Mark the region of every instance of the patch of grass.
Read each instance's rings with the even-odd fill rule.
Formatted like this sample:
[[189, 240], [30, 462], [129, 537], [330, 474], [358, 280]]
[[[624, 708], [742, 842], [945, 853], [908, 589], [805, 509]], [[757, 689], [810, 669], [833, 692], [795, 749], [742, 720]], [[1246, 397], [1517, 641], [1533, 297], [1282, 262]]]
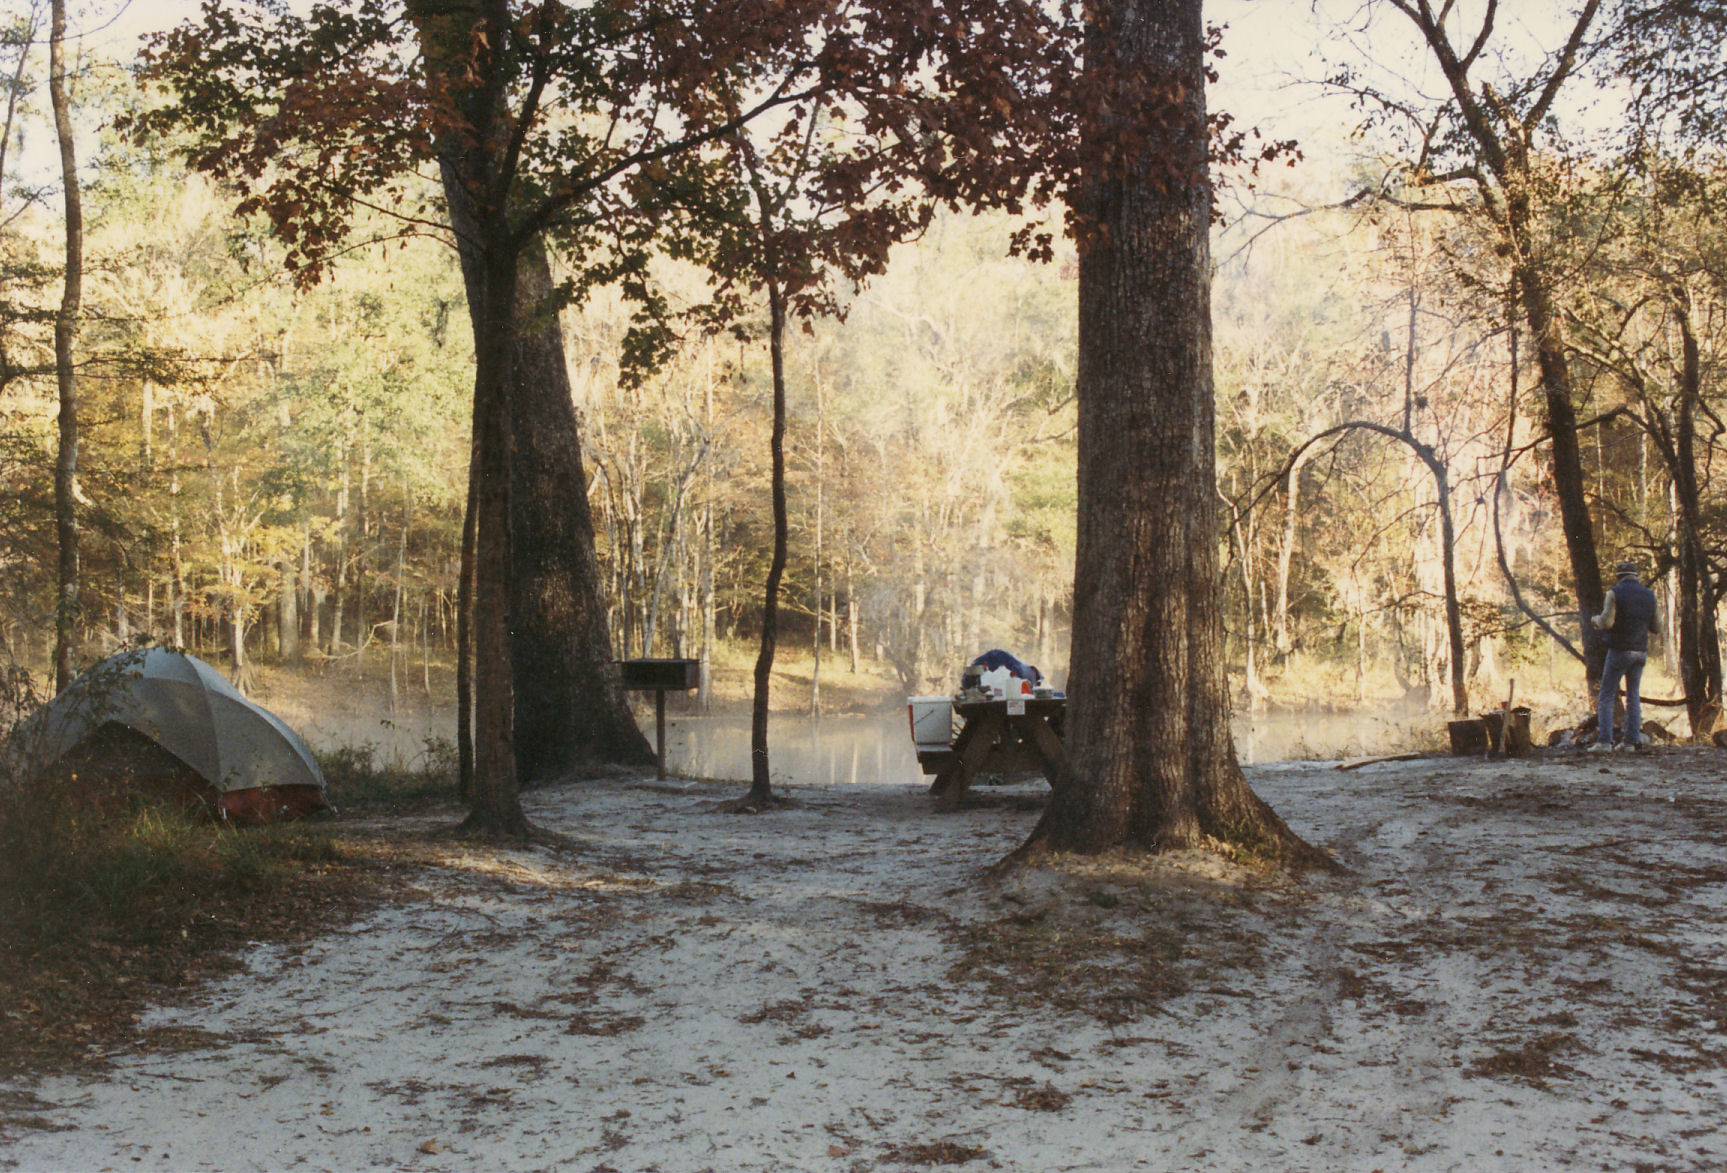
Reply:
[[1259, 825], [1244, 820], [1222, 827], [1224, 839], [1209, 838], [1205, 846], [1240, 866], [1264, 873], [1275, 871], [1289, 854], [1281, 843], [1263, 833]]
[[422, 753], [410, 762], [383, 759], [375, 743], [341, 746], [315, 755], [325, 777], [328, 799], [338, 808], [400, 808], [450, 802], [458, 796], [458, 764], [455, 743], [441, 737], [427, 738]]
[[108, 778], [47, 776], [29, 780], [0, 779], [0, 1071], [56, 1066], [90, 1060], [116, 1044], [136, 1045], [135, 1020], [144, 998], [233, 965], [232, 952], [250, 940], [290, 938], [356, 910], [382, 885], [371, 873], [378, 864], [327, 824], [287, 824], [253, 828], [233, 827], [175, 801], [150, 798]]
[[121, 945], [149, 942], [177, 929], [214, 896], [266, 893], [296, 866], [337, 861], [342, 855], [329, 827], [298, 825], [240, 828], [213, 820], [199, 810], [137, 794], [116, 793], [80, 780], [49, 777], [0, 787], [0, 932], [13, 948], [42, 947], [93, 933]]

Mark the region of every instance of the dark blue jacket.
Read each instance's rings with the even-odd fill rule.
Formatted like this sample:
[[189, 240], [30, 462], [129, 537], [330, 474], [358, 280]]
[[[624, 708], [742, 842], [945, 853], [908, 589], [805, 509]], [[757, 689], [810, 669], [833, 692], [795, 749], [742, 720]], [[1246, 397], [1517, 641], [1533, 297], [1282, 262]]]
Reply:
[[1630, 578], [1619, 581], [1612, 589], [1615, 600], [1615, 616], [1613, 625], [1606, 633], [1607, 645], [1611, 650], [1646, 652], [1649, 632], [1656, 622], [1657, 610], [1656, 596], [1650, 588]]
[[1017, 677], [1030, 682], [1034, 686], [1041, 684], [1042, 676], [1038, 669], [1021, 661], [1016, 657], [1002, 649], [990, 649], [973, 660], [970, 666], [989, 671], [1005, 667]]

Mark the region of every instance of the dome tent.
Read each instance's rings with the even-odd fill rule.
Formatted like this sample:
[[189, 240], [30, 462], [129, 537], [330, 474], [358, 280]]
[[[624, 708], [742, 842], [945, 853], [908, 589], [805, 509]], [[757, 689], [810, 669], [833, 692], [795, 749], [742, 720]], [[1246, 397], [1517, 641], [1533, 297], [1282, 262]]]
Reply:
[[145, 737], [197, 775], [200, 795], [224, 817], [243, 822], [269, 822], [329, 809], [322, 772], [302, 739], [276, 715], [245, 698], [211, 665], [184, 652], [153, 648], [126, 651], [104, 660], [85, 672], [21, 726], [14, 738], [13, 750], [28, 773], [48, 768], [116, 725]]

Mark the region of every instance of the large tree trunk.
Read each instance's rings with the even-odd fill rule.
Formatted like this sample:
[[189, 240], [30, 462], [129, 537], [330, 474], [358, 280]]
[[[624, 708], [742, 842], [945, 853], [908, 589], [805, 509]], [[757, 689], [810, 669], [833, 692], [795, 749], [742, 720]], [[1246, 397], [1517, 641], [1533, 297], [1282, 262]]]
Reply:
[[514, 317], [515, 257], [506, 253], [495, 233], [486, 238], [481, 275], [481, 295], [474, 313], [476, 364], [473, 426], [476, 493], [475, 583], [472, 624], [474, 655], [474, 768], [464, 829], [484, 836], [525, 838], [530, 830], [521, 808], [513, 731], [513, 685], [511, 669], [511, 514], [511, 461], [509, 429]]
[[1046, 849], [1097, 852], [1121, 845], [1155, 849], [1195, 848], [1215, 839], [1303, 862], [1330, 864], [1328, 857], [1305, 844], [1251, 791], [1237, 763], [1231, 739], [1222, 629], [1218, 509], [1215, 493], [1208, 238], [1210, 209], [1200, 0], [1114, 0], [1098, 5], [1090, 51], [1116, 53], [1164, 83], [1169, 108], [1162, 128], [1127, 174], [1088, 174], [1078, 210], [1097, 227], [1079, 263], [1078, 522], [1067, 769], [1020, 857]]
[[[487, 0], [475, 6], [450, 9], [427, 3], [412, 4], [431, 84], [466, 116], [468, 131], [439, 142], [444, 184], [464, 276], [474, 337], [475, 363], [470, 501], [474, 542], [471, 630], [473, 653], [473, 766], [464, 831], [490, 837], [527, 838], [531, 829], [520, 806], [513, 726], [514, 694], [511, 668], [512, 488], [511, 422], [518, 341], [516, 330], [518, 252], [505, 208], [495, 202], [508, 185], [497, 92], [489, 84], [497, 80], [510, 15], [504, 0]], [[494, 203], [481, 209], [473, 201], [483, 196]]]
[[512, 526], [511, 612], [515, 623], [511, 650], [516, 697], [515, 718], [518, 769], [524, 782], [543, 781], [571, 773], [594, 774], [619, 765], [648, 767], [656, 758], [626, 704], [612, 653], [576, 418], [552, 290], [551, 271], [543, 248], [535, 241], [521, 256], [516, 299], [517, 341], [510, 417]]
[[50, 56], [50, 96], [59, 147], [64, 193], [65, 264], [63, 294], [54, 329], [58, 400], [58, 447], [55, 478], [55, 510], [58, 553], [54, 661], [55, 689], [64, 689], [73, 679], [73, 652], [79, 615], [79, 534], [76, 511], [79, 434], [78, 407], [73, 350], [81, 299], [82, 259], [82, 213], [65, 70], [65, 0], [54, 0], [51, 7]]
[[[507, 488], [513, 533], [506, 565], [489, 566], [484, 500], [491, 487], [480, 485], [474, 631], [475, 772], [481, 771], [478, 723], [485, 696], [486, 648], [477, 610], [485, 604], [487, 575], [497, 574], [513, 620], [506, 656], [514, 685], [513, 745], [519, 778], [533, 780], [618, 765], [649, 765], [655, 758], [624, 702], [607, 627], [576, 422], [547, 258], [537, 238], [507, 258], [485, 256], [482, 246], [513, 250], [520, 246], [506, 240], [507, 208], [476, 209], [471, 193], [487, 189], [475, 167], [483, 152], [453, 141], [441, 150], [443, 185], [476, 327], [479, 307], [493, 294], [490, 273], [510, 270], [508, 343], [501, 352], [499, 407], [512, 482]], [[476, 26], [507, 19], [507, 10], [493, 0], [479, 17], [417, 5], [422, 43], [437, 70], [459, 61], [476, 44]], [[475, 124], [488, 122], [491, 112], [474, 111]]]

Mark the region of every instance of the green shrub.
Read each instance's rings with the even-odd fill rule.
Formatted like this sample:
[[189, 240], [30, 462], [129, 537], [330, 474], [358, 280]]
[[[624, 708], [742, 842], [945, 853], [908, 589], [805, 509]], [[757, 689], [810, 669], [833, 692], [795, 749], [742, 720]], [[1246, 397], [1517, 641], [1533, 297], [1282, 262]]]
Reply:
[[381, 761], [377, 745], [371, 742], [337, 747], [315, 754], [325, 778], [327, 795], [337, 809], [391, 806], [453, 800], [456, 796], [458, 767], [455, 745], [447, 739], [431, 736], [414, 762]]
[[0, 936], [18, 946], [40, 946], [93, 935], [120, 943], [148, 943], [180, 930], [214, 893], [266, 893], [296, 868], [340, 858], [341, 850], [327, 825], [290, 824], [253, 828], [230, 826], [185, 803], [133, 794], [102, 779], [49, 777], [0, 784]]

